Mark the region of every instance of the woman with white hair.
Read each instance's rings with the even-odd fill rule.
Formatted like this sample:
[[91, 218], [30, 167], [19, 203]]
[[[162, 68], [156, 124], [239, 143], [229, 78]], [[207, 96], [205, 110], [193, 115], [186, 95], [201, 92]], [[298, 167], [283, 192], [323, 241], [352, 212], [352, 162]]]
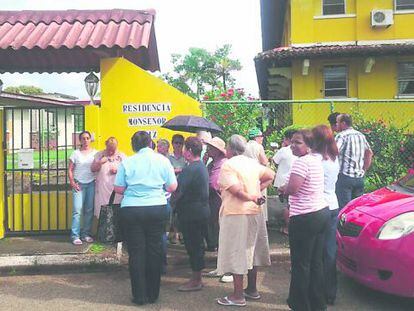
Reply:
[[[257, 267], [270, 265], [269, 246], [265, 221], [261, 210], [262, 198], [261, 191], [271, 184], [275, 175], [272, 170], [245, 156], [246, 141], [241, 135], [232, 135], [226, 147], [228, 160], [222, 165], [218, 182], [221, 190], [222, 204], [220, 211], [220, 225], [217, 269], [219, 274], [232, 273], [234, 280], [234, 292], [230, 295], [224, 297], [217, 300], [218, 304], [226, 306], [246, 306], [246, 299], [257, 300], [261, 298], [256, 287]], [[247, 288], [243, 290], [243, 277], [248, 273], [248, 283]]]
[[[114, 137], [109, 137], [105, 142], [105, 149], [97, 153], [91, 166], [91, 171], [96, 173], [95, 198], [95, 203], [94, 214], [96, 218], [99, 218], [102, 205], [108, 204], [111, 195], [114, 189], [115, 178], [119, 164], [126, 158], [125, 154], [118, 150], [118, 140]], [[115, 198], [114, 203], [120, 203], [122, 199], [122, 195], [116, 195]]]
[[[260, 164], [267, 166], [269, 162], [266, 156], [265, 151], [263, 145], [263, 138], [264, 140], [263, 133], [257, 128], [253, 128], [249, 130], [248, 136], [249, 140], [247, 143], [244, 154], [248, 157], [256, 160]], [[267, 202], [265, 201], [261, 208], [266, 222], [268, 221], [268, 217]], [[266, 199], [267, 195], [267, 189], [264, 189], [262, 194]]]

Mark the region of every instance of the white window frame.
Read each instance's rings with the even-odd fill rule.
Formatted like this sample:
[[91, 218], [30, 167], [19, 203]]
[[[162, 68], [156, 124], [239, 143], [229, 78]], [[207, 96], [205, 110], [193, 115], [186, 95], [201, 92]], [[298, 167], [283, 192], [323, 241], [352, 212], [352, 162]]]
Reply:
[[[395, 12], [408, 13], [414, 13], [414, 7], [410, 9], [398, 9], [397, 6], [397, 0], [394, 0], [394, 10]], [[414, 6], [414, 1], [413, 4]]]
[[346, 0], [343, 0], [344, 4], [344, 12], [339, 14], [324, 14], [324, 0], [322, 0], [321, 3], [321, 16], [334, 16], [338, 17], [339, 16], [346, 15], [347, 9]]
[[[39, 132], [39, 117], [40, 113], [39, 110], [32, 110], [30, 114], [29, 122], [29, 125], [31, 121], [32, 127], [30, 130], [31, 133], [34, 133]], [[33, 119], [30, 120], [30, 118], [31, 118]]]
[[[323, 97], [326, 98], [349, 98], [349, 69], [347, 65], [348, 64], [325, 64], [322, 69], [323, 87]], [[327, 67], [345, 67], [346, 71], [345, 73], [346, 87], [346, 93], [345, 95], [337, 96], [327, 96], [326, 93], [326, 88], [325, 69]]]
[[56, 111], [46, 110], [46, 120], [45, 118], [44, 123], [45, 127], [48, 123], [49, 127], [49, 132], [54, 133], [58, 132], [57, 131], [57, 123], [56, 116], [57, 112]]
[[408, 79], [409, 80], [405, 79], [402, 81], [401, 80], [403, 79], [400, 79], [400, 74], [399, 65], [402, 64], [410, 63], [414, 65], [414, 61], [400, 61], [402, 62], [397, 62], [397, 97], [400, 98], [408, 97], [410, 98], [414, 97], [414, 92], [409, 94], [401, 94], [400, 91], [400, 82], [406, 81], [413, 81], [414, 83], [414, 76], [412, 80]]

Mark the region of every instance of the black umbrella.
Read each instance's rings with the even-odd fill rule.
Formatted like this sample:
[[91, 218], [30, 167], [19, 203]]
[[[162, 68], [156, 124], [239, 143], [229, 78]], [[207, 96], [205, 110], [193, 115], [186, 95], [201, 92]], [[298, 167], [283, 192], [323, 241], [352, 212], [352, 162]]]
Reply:
[[213, 122], [202, 117], [195, 116], [189, 115], [180, 115], [171, 119], [162, 125], [163, 128], [166, 128], [171, 130], [189, 132], [194, 133], [201, 130], [208, 131], [214, 133], [222, 132], [222, 129], [218, 125]]

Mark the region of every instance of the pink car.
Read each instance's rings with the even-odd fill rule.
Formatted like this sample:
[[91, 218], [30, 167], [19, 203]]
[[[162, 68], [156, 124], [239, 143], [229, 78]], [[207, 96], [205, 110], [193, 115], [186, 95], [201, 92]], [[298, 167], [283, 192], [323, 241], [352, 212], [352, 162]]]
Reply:
[[351, 201], [339, 214], [337, 231], [338, 253], [337, 265], [342, 272], [370, 288], [399, 296], [414, 297], [414, 175], [408, 175], [397, 182], [389, 186], [364, 195]]

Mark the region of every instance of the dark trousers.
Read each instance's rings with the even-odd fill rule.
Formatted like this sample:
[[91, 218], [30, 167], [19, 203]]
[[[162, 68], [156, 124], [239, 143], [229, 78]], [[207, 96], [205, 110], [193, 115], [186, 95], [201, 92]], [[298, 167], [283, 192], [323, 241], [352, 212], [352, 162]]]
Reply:
[[364, 177], [356, 178], [350, 177], [340, 173], [338, 176], [338, 179], [336, 183], [336, 193], [338, 200], [339, 205], [339, 209], [341, 209], [349, 202], [353, 199], [360, 196], [364, 193]]
[[209, 199], [210, 215], [208, 223], [208, 229], [206, 239], [207, 244], [207, 248], [212, 249], [218, 247], [219, 225], [219, 212], [221, 205], [222, 201], [220, 196], [216, 190], [210, 188], [209, 195]]
[[336, 298], [337, 288], [337, 273], [336, 266], [337, 252], [336, 231], [337, 225], [338, 209], [334, 210], [331, 210], [327, 226], [325, 232], [323, 262], [325, 281], [325, 296], [327, 300], [334, 302]]
[[[166, 272], [167, 260], [167, 254], [168, 246], [167, 239], [168, 241], [167, 232], [166, 234], [165, 230], [162, 238], [163, 256], [163, 267], [164, 273]], [[166, 207], [168, 216], [167, 224], [171, 218], [171, 214], [172, 212], [171, 210], [170, 199], [167, 199], [167, 203]]]
[[162, 243], [162, 236], [164, 232], [165, 224], [168, 216], [166, 206], [162, 205], [160, 206], [132, 207], [121, 208], [120, 217], [121, 215], [121, 225], [123, 229], [124, 237], [127, 243], [129, 258], [129, 269], [131, 281], [132, 293], [135, 300], [141, 303], [157, 301], [159, 294], [160, 284], [163, 254]]
[[291, 262], [292, 271], [288, 302], [289, 307], [295, 311], [308, 311], [325, 310], [326, 304], [324, 293], [324, 285], [323, 264], [322, 260], [324, 243], [324, 234], [328, 222], [329, 214], [329, 209], [325, 208], [316, 212], [291, 217], [289, 223], [289, 238]]
[[204, 237], [206, 236], [208, 228], [208, 220], [207, 219], [203, 220], [199, 220], [189, 221], [180, 220], [180, 228], [183, 235], [184, 242], [186, 250], [188, 254], [191, 268], [193, 272], [198, 272], [205, 268], [204, 253]]

